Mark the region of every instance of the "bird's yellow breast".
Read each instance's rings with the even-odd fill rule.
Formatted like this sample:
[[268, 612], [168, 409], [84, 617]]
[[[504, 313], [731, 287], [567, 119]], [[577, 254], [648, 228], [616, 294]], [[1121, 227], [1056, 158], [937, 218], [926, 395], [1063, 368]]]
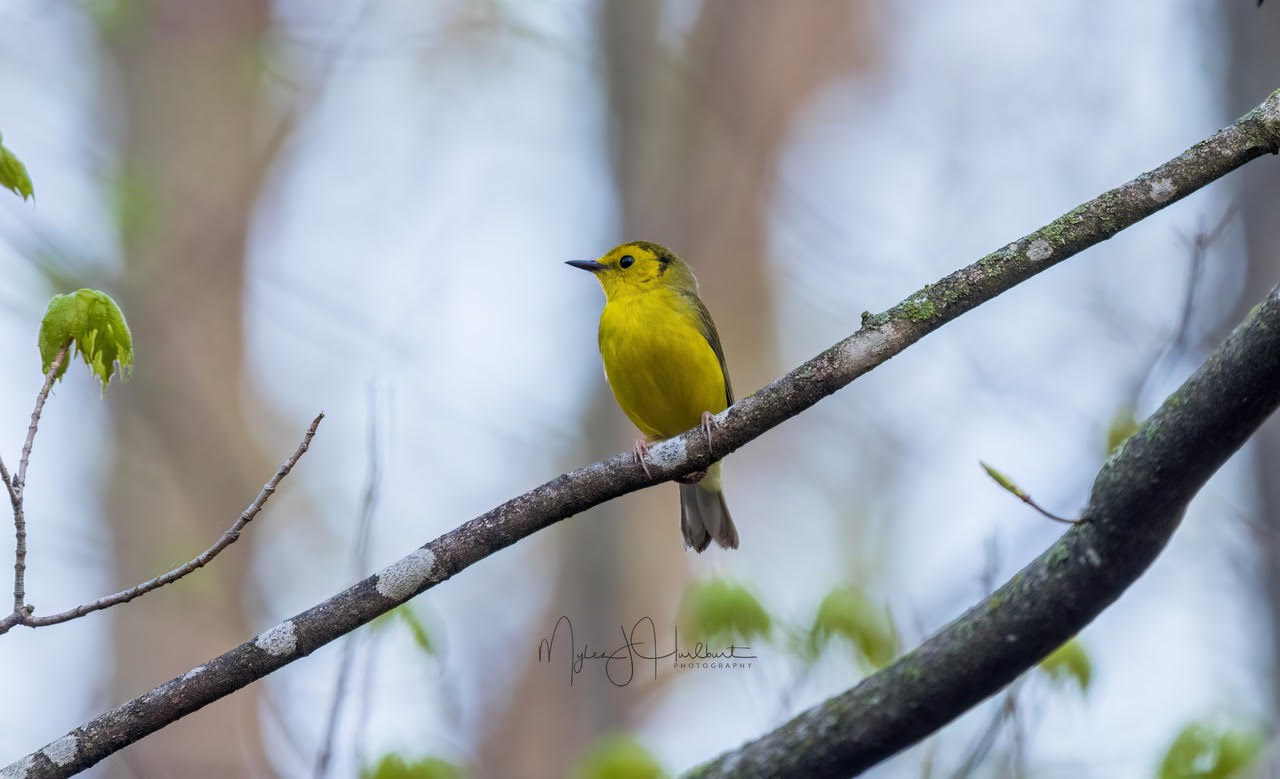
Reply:
[[684, 295], [666, 290], [654, 290], [609, 301], [602, 312], [599, 333], [599, 345], [607, 379], [618, 403], [627, 415], [645, 435], [654, 438], [668, 438], [696, 426], [705, 410], [716, 414], [728, 407], [725, 381], [718, 357], [698, 327], [696, 313]]

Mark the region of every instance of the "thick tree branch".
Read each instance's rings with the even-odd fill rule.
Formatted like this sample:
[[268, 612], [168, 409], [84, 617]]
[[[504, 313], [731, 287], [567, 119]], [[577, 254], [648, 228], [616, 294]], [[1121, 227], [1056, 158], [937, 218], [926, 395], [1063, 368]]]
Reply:
[[1144, 572], [1170, 539], [1193, 495], [1280, 404], [1280, 285], [1100, 469], [1081, 521], [1001, 588], [912, 651], [848, 691], [806, 711], [778, 729], [690, 772], [695, 777], [843, 777], [857, 774], [923, 738], [999, 690], [1083, 628]]
[[[9, 767], [15, 775], [27, 777], [66, 776], [85, 768], [154, 731], [310, 653], [494, 553], [550, 525], [610, 499], [708, 466], [712, 460], [701, 431], [694, 430], [650, 448], [650, 479], [628, 451], [562, 475], [433, 540], [370, 577], [198, 667], [98, 717]], [[716, 455], [721, 457], [818, 402], [951, 320], [1055, 264], [1103, 240], [1259, 156], [1280, 151], [1280, 93], [1276, 93], [1244, 117], [1156, 169], [1086, 203], [1044, 227], [925, 288], [880, 315], [865, 314], [861, 330], [717, 416]], [[964, 689], [981, 698], [965, 675], [975, 659], [963, 654], [956, 663]], [[1067, 534], [1068, 539], [1091, 538], [1101, 525], [1090, 522]], [[1068, 544], [1066, 562], [1077, 564], [1088, 548]], [[1053, 648], [1024, 635], [1041, 655]], [[1078, 614], [1086, 612], [1083, 600], [1072, 606]], [[1089, 574], [1107, 580], [1107, 568]], [[1016, 668], [1000, 666], [1012, 678]], [[989, 652], [992, 648], [982, 644], [974, 651]], [[1151, 498], [1160, 505], [1168, 496]], [[895, 700], [884, 692], [882, 701]]]

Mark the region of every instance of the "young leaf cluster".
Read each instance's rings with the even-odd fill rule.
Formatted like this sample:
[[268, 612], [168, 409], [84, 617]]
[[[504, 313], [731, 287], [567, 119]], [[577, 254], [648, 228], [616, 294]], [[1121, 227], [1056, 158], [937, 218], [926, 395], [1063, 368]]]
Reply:
[[[104, 392], [118, 365], [122, 373], [132, 366], [134, 360], [132, 337], [121, 310], [114, 300], [104, 292], [84, 288], [71, 293], [55, 295], [50, 302], [40, 326], [38, 340], [43, 372], [48, 372], [60, 350], [73, 343], [77, 353], [100, 381]], [[70, 360], [65, 360], [59, 367], [55, 378], [62, 378]]]

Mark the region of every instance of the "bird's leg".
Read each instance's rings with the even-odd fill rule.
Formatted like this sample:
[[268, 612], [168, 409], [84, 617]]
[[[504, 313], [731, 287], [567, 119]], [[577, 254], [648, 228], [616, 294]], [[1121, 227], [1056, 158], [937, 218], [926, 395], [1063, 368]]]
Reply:
[[704, 411], [701, 418], [700, 426], [706, 438], [709, 453], [714, 454], [712, 442], [712, 430], [714, 426], [714, 415], [708, 411]]
[[[699, 426], [706, 438], [709, 452], [714, 455], [712, 443], [712, 430], [715, 424], [713, 414], [704, 410]], [[705, 477], [707, 472], [703, 471], [695, 471], [682, 477], [678, 477], [676, 481], [687, 484], [695, 484], [701, 481]]]
[[637, 462], [642, 468], [647, 477], [653, 478], [645, 459], [651, 444], [650, 440], [643, 438], [635, 440], [633, 451]]

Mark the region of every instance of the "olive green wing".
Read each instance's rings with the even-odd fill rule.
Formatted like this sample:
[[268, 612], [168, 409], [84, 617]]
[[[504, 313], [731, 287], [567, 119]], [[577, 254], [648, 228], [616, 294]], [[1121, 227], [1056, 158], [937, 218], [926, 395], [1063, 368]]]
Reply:
[[723, 350], [715, 325], [708, 310], [700, 299], [695, 295], [685, 293], [690, 299], [696, 315], [696, 324], [699, 331], [704, 337], [713, 350], [719, 362], [725, 387], [727, 405], [733, 405], [734, 398]]

